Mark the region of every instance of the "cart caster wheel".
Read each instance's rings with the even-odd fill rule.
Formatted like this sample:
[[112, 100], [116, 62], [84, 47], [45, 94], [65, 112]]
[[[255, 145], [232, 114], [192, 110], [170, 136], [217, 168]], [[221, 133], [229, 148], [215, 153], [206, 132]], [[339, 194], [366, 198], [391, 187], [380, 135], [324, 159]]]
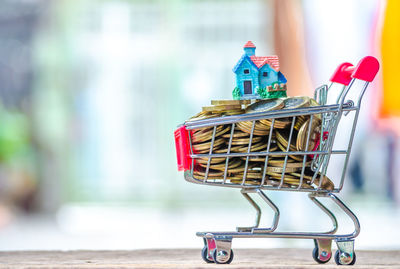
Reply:
[[214, 261], [210, 259], [209, 260], [208, 254], [208, 250], [207, 246], [204, 246], [201, 253], [202, 259], [207, 263], [214, 263]]
[[[234, 255], [232, 250], [230, 250], [230, 254], [223, 250], [217, 251], [217, 249], [216, 249], [212, 252], [212, 256], [213, 258], [215, 263], [218, 264], [229, 264], [232, 262]], [[229, 258], [226, 257], [229, 255]]]
[[332, 254], [331, 252], [329, 253], [325, 252], [322, 253], [323, 259], [319, 256], [319, 251], [318, 247], [314, 247], [312, 255], [314, 260], [318, 263], [323, 264], [328, 262], [331, 258]]
[[341, 256], [339, 250], [337, 250], [335, 254], [335, 261], [337, 265], [354, 265], [356, 261], [356, 255], [354, 251], [353, 255], [353, 259], [349, 262], [349, 261], [351, 258], [350, 254], [346, 252], [342, 252]]

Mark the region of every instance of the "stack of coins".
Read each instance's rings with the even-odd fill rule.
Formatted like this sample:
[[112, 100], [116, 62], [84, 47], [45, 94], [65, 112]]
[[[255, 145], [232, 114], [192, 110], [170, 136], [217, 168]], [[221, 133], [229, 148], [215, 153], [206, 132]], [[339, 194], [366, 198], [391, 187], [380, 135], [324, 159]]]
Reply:
[[[218, 117], [237, 115], [245, 113], [244, 109], [246, 105], [250, 104], [250, 100], [211, 100], [211, 106], [203, 107], [201, 112], [190, 118], [189, 121], [193, 121]], [[207, 167], [209, 167], [207, 177], [209, 179], [214, 179], [221, 178], [226, 165], [226, 158], [196, 158], [196, 169], [194, 169], [194, 175], [198, 178], [205, 178]], [[210, 153], [210, 148], [211, 146], [214, 127], [208, 127], [199, 129], [191, 131], [192, 147], [194, 153], [199, 154], [205, 153], [206, 154]], [[231, 125], [221, 125], [216, 127], [213, 146], [212, 153], [227, 153], [226, 134], [230, 135]], [[228, 168], [234, 169], [242, 165], [239, 159], [231, 158], [228, 162]]]
[[[232, 124], [218, 125], [215, 130], [215, 136], [212, 149], [211, 148], [214, 127], [207, 127], [191, 131], [193, 153], [206, 154], [212, 153], [227, 154], [227, 157], [212, 157], [196, 158], [195, 162], [194, 175], [197, 179], [201, 179], [220, 180], [225, 177], [227, 181], [236, 184], [242, 183], [259, 185], [264, 177], [264, 184], [268, 186], [298, 187], [303, 170], [302, 188], [312, 188], [319, 185], [321, 177], [322, 179], [321, 188], [331, 190], [335, 187], [333, 183], [325, 176], [316, 175], [316, 179], [312, 181], [314, 173], [310, 168], [311, 160], [308, 155], [300, 154], [293, 154], [286, 157], [278, 154], [274, 155], [273, 152], [298, 151], [313, 151], [318, 140], [321, 122], [321, 116], [315, 115], [311, 121], [310, 116], [301, 116], [285, 118], [266, 119], [237, 122], [232, 133]], [[211, 106], [203, 107], [203, 111], [188, 120], [190, 121], [234, 115], [254, 113], [259, 113], [276, 110], [301, 108], [318, 105], [315, 100], [308, 97], [291, 97], [293, 98], [259, 100], [252, 103], [248, 100], [212, 100]], [[269, 150], [270, 156], [261, 155], [237, 157], [229, 153], [265, 152]], [[308, 147], [307, 140], [309, 136]], [[252, 137], [250, 142], [251, 133]]]

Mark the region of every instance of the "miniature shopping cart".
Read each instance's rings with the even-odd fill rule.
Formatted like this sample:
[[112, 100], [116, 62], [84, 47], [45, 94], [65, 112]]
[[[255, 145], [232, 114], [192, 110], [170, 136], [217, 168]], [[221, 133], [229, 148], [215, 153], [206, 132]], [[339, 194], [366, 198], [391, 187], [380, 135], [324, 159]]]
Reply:
[[[219, 264], [230, 263], [233, 258], [231, 243], [233, 238], [265, 238], [269, 237], [286, 238], [313, 239], [315, 244], [313, 258], [319, 263], [325, 263], [329, 261], [332, 255], [331, 246], [333, 239], [336, 243], [338, 248], [334, 257], [337, 264], [342, 265], [353, 265], [357, 259], [354, 250], [354, 239], [360, 233], [360, 225], [356, 215], [334, 194], [340, 192], [344, 184], [345, 173], [350, 155], [362, 98], [368, 85], [374, 78], [379, 69], [379, 63], [374, 57], [368, 56], [360, 61], [356, 67], [349, 63], [344, 63], [339, 66], [330, 80], [332, 85], [319, 87], [315, 91], [315, 99], [319, 99], [319, 104], [315, 106], [259, 112], [191, 121], [187, 121], [175, 131], [175, 136], [179, 170], [184, 170], [184, 176], [187, 181], [198, 184], [236, 188], [241, 189], [241, 193], [257, 211], [255, 226], [237, 228], [237, 231], [227, 232], [198, 232], [197, 236], [204, 238], [204, 247], [202, 251], [202, 257], [206, 262]], [[332, 221], [333, 228], [326, 232], [275, 232], [278, 226], [280, 214], [278, 207], [269, 198], [263, 190], [274, 190], [300, 192], [307, 192], [308, 196]], [[295, 121], [300, 117], [307, 117], [311, 122], [318, 117], [320, 123], [317, 147], [310, 149], [309, 144], [312, 124], [309, 124], [305, 150], [297, 150], [290, 147], [293, 137]], [[330, 198], [352, 221], [354, 225], [354, 232], [347, 234], [337, 234], [338, 224], [335, 216], [318, 198]], [[270, 150], [274, 125], [282, 119], [291, 121], [288, 136], [288, 144], [285, 150], [277, 151]], [[232, 142], [236, 128], [234, 127], [241, 122], [251, 123], [251, 129], [247, 152], [231, 152]], [[266, 149], [259, 151], [252, 151], [253, 135], [257, 122], [261, 120], [270, 120], [270, 126]], [[193, 149], [192, 132], [202, 128], [208, 128], [213, 131], [208, 152], [199, 154]], [[341, 171], [341, 178], [330, 188], [324, 187], [324, 182], [330, 162], [331, 156], [340, 156], [344, 159]], [[352, 123], [346, 147], [335, 149], [334, 144], [340, 121], [349, 114], [353, 114]], [[257, 203], [251, 198], [250, 193], [258, 194], [274, 212], [272, 226], [267, 228], [259, 227], [261, 214], [261, 210]], [[286, 184], [285, 179], [291, 155], [301, 159], [303, 165], [296, 185]], [[230, 126], [230, 138], [225, 152], [214, 153], [215, 138], [220, 126]], [[239, 157], [245, 161], [245, 169], [240, 179], [231, 180], [228, 171], [228, 164], [230, 159]], [[278, 156], [284, 160], [279, 179], [271, 181], [266, 173], [268, 169], [268, 160]], [[249, 179], [247, 173], [250, 158], [265, 158], [264, 167], [258, 179]], [[225, 158], [225, 171], [220, 176], [210, 175], [210, 169], [213, 158]], [[326, 104], [326, 96], [335, 82], [342, 85], [340, 92], [334, 104]], [[345, 99], [355, 84], [362, 85], [356, 102]], [[200, 159], [207, 161], [201, 176], [196, 172], [196, 162]], [[311, 175], [305, 176], [305, 170], [313, 171]]]

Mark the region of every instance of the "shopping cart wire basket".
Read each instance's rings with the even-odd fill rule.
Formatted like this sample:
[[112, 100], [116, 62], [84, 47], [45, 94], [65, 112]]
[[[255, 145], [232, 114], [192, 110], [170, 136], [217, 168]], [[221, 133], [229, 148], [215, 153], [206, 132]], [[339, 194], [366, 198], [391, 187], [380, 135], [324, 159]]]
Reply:
[[[227, 232], [198, 232], [197, 236], [204, 238], [204, 247], [202, 251], [202, 256], [205, 261], [211, 263], [230, 263], [233, 258], [231, 243], [233, 238], [265, 238], [269, 237], [313, 239], [315, 243], [313, 258], [319, 263], [327, 263], [332, 257], [331, 244], [333, 239], [336, 243], [338, 250], [335, 254], [335, 260], [337, 264], [348, 265], [354, 264], [356, 260], [354, 249], [354, 238], [360, 233], [360, 225], [356, 216], [335, 194], [342, 190], [356, 127], [362, 99], [368, 84], [373, 81], [379, 69], [379, 63], [374, 57], [368, 56], [360, 61], [357, 66], [347, 63], [341, 64], [330, 79], [331, 83], [329, 87], [325, 85], [316, 89], [314, 98], [319, 101], [317, 106], [289, 109], [276, 110], [191, 121], [187, 121], [174, 132], [177, 155], [178, 170], [183, 171], [185, 179], [190, 182], [203, 185], [240, 188], [242, 194], [256, 210], [256, 218], [255, 225], [251, 227], [238, 227], [237, 231]], [[280, 213], [278, 208], [265, 193], [264, 190], [272, 190], [302, 192], [307, 192], [309, 197], [331, 220], [333, 225], [332, 229], [326, 232], [276, 232], [279, 221]], [[330, 198], [354, 222], [354, 232], [347, 234], [337, 234], [338, 224], [335, 215], [318, 199], [323, 197]], [[349, 113], [354, 113], [349, 139], [346, 147], [338, 149], [333, 147], [340, 120]], [[289, 121], [290, 130], [287, 137], [288, 144], [279, 151], [271, 151], [273, 136], [274, 126], [282, 120]], [[231, 152], [233, 139], [237, 125], [244, 122], [251, 128], [246, 152]], [[199, 153], [193, 148], [192, 131], [208, 127], [212, 132], [208, 153]], [[300, 117], [306, 117], [309, 121], [305, 138], [305, 147], [301, 150], [291, 147], [296, 119]], [[270, 125], [269, 133], [266, 144], [262, 151], [253, 150], [253, 142], [257, 124], [260, 120], [269, 121]], [[258, 194], [274, 212], [274, 216], [271, 227], [259, 227], [261, 215], [261, 208], [251, 197], [249, 193]], [[331, 156], [342, 156], [344, 160], [340, 179], [334, 186], [327, 177], [327, 172]], [[287, 174], [290, 169], [290, 158], [296, 158], [302, 165], [298, 180], [294, 183], [288, 184]], [[229, 173], [229, 163], [234, 158], [240, 158], [245, 161], [243, 176], [232, 178]], [[216, 135], [222, 128], [229, 128], [230, 137], [224, 150], [215, 151]], [[256, 178], [248, 171], [251, 167], [250, 158], [260, 158], [264, 160], [264, 166]], [[341, 90], [334, 104], [326, 104], [327, 95], [334, 83], [342, 85]], [[358, 98], [354, 101], [345, 99], [357, 80], [363, 82]], [[221, 173], [215, 175], [209, 172], [213, 159], [222, 159], [225, 166]], [[269, 167], [269, 159], [279, 157], [284, 160], [281, 168]], [[312, 137], [311, 129], [316, 127], [312, 122], [317, 122], [319, 131], [316, 137]], [[196, 163], [201, 160], [203, 164], [201, 174], [198, 170]], [[272, 171], [275, 176], [272, 181], [267, 173]]]

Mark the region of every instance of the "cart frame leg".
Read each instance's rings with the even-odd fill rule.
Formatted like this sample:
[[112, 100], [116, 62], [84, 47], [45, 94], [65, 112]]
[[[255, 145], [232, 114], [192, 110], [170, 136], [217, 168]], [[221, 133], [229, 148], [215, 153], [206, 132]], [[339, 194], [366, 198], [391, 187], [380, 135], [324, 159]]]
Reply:
[[337, 235], [337, 241], [347, 241], [354, 238], [358, 236], [360, 232], [360, 224], [358, 219], [354, 213], [335, 195], [332, 193], [328, 193], [329, 197], [343, 210], [345, 214], [349, 216], [353, 222], [355, 230], [354, 230], [352, 234], [350, 234], [342, 236]]
[[241, 193], [251, 205], [255, 208], [256, 212], [255, 226], [243, 227], [238, 227], [235, 229], [239, 232], [248, 232], [252, 231], [253, 228], [258, 228], [260, 223], [261, 215], [262, 213], [260, 208], [258, 204], [252, 199], [248, 193], [248, 190], [242, 188]]
[[[280, 212], [278, 208], [261, 189], [242, 189], [241, 192], [242, 194], [256, 210], [256, 218], [255, 225], [250, 227], [237, 227], [237, 231], [240, 232], [247, 232], [260, 233], [271, 232], [275, 231], [278, 225], [280, 214]], [[259, 205], [252, 199], [248, 193], [255, 193], [259, 194], [262, 199], [267, 203], [274, 212], [274, 216], [271, 227], [269, 228], [259, 228], [260, 221], [262, 212]]]
[[333, 213], [323, 204], [316, 198], [316, 194], [312, 193], [311, 192], [308, 196], [310, 200], [316, 204], [322, 211], [328, 215], [332, 222], [333, 226], [333, 228], [329, 231], [324, 233], [329, 234], [333, 234], [337, 232], [338, 228], [338, 224], [337, 219]]
[[272, 226], [269, 228], [255, 228], [251, 231], [254, 233], [260, 233], [271, 232], [275, 231], [278, 225], [279, 220], [280, 216], [280, 212], [279, 209], [269, 198], [261, 189], [256, 189], [256, 191], [260, 196], [273, 210], [275, 214], [272, 222]]

